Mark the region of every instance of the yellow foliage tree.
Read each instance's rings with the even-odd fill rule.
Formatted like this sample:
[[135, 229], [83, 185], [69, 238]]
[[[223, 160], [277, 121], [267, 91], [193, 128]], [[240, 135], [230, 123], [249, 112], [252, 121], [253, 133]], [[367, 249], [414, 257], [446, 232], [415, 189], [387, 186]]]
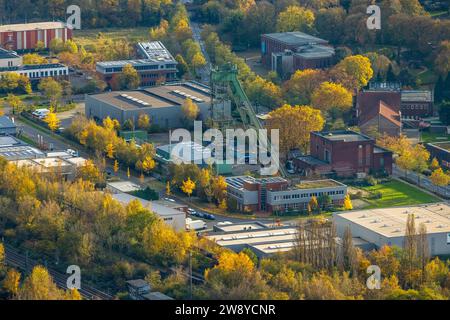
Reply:
[[182, 111], [184, 116], [189, 120], [195, 120], [198, 116], [200, 111], [198, 106], [189, 98], [186, 98], [181, 108]]
[[450, 176], [443, 171], [442, 168], [437, 168], [439, 169], [434, 170], [431, 175], [430, 178], [431, 182], [436, 186], [444, 187], [450, 184]]
[[190, 197], [195, 189], [197, 184], [188, 177], [188, 179], [184, 181], [183, 182], [181, 188], [182, 191]]
[[315, 18], [313, 11], [299, 6], [289, 6], [283, 11], [279, 14], [276, 27], [278, 32], [306, 31], [310, 31], [314, 24]]
[[26, 278], [22, 287], [18, 291], [17, 298], [20, 300], [64, 300], [66, 297], [65, 291], [58, 289], [47, 270], [41, 266], [35, 266], [30, 275]]
[[111, 159], [114, 158], [114, 151], [115, 153], [114, 145], [111, 143], [110, 143], [106, 145], [106, 150], [105, 150], [107, 157]]
[[360, 55], [353, 55], [355, 56], [350, 56], [343, 59], [339, 64], [335, 66], [335, 69], [345, 73], [355, 79], [357, 83], [359, 88], [366, 86], [371, 78], [373, 77], [373, 68], [372, 70], [370, 59], [364, 56]]
[[44, 119], [45, 124], [46, 123], [50, 130], [54, 132], [55, 131], [59, 128], [60, 124], [60, 121], [57, 116], [55, 112], [53, 107], [51, 107], [49, 111], [49, 112]]
[[119, 170], [119, 163], [116, 159], [114, 162], [113, 170], [115, 174], [117, 174]]
[[352, 95], [349, 91], [340, 84], [329, 82], [323, 82], [313, 93], [311, 98], [312, 104], [315, 108], [319, 109], [325, 112], [333, 108], [336, 108], [345, 111], [352, 107], [353, 100]]
[[343, 205], [344, 210], [351, 210], [353, 209], [353, 205], [349, 195], [348, 193], [345, 197]]
[[19, 272], [14, 269], [10, 269], [7, 273], [5, 278], [3, 281], [3, 288], [13, 296], [17, 295], [19, 289], [20, 279], [21, 276]]
[[433, 158], [430, 165], [430, 169], [434, 171], [435, 170], [439, 168], [440, 168], [440, 166], [438, 160], [435, 158]]
[[269, 113], [269, 118], [267, 122], [267, 127], [269, 130], [274, 129], [279, 129], [280, 143], [280, 152], [287, 152], [294, 148], [300, 148], [303, 152], [308, 152], [311, 131], [318, 131], [322, 130], [325, 122], [320, 110], [317, 110], [309, 106], [297, 106], [283, 105], [283, 106]]

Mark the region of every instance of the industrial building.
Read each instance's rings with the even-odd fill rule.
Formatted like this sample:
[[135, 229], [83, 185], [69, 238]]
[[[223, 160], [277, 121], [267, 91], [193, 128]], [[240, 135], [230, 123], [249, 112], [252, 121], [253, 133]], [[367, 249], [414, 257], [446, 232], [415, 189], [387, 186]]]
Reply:
[[17, 133], [17, 126], [14, 122], [14, 120], [6, 116], [0, 116], [0, 136], [11, 135], [11, 136], [15, 136]]
[[297, 157], [293, 160], [295, 166], [300, 173], [305, 176], [309, 176], [313, 174], [333, 176], [351, 177], [354, 176], [362, 178], [371, 173], [378, 173], [392, 174], [392, 152], [377, 146], [374, 139], [362, 134], [349, 130], [338, 130], [340, 131], [318, 132], [310, 132], [310, 155]]
[[33, 159], [45, 157], [45, 154], [41, 151], [12, 136], [0, 136], [0, 157], [2, 157], [9, 161], [31, 159]]
[[236, 201], [238, 210], [244, 211], [249, 210], [254, 212], [261, 211], [280, 213], [292, 211], [305, 211], [309, 202], [313, 196], [317, 198], [324, 196], [328, 196], [332, 205], [342, 205], [344, 199], [347, 193], [347, 186], [334, 180], [303, 181], [302, 183], [291, 187], [286, 179], [279, 177], [256, 178], [249, 176], [226, 177], [227, 187], [227, 195]]
[[206, 168], [212, 166], [216, 174], [224, 175], [231, 174], [232, 170], [232, 164], [222, 163], [215, 163], [214, 155], [214, 151], [208, 147], [205, 147], [192, 141], [187, 142], [182, 142], [159, 146], [156, 149], [156, 160], [164, 167], [168, 170], [168, 164], [175, 163], [192, 163], [196, 164], [201, 168]]
[[258, 257], [263, 257], [281, 252], [287, 252], [293, 249], [295, 246], [298, 230], [295, 226], [285, 226], [271, 227], [256, 221], [255, 223], [245, 223], [241, 224], [223, 223], [213, 227], [215, 232], [204, 237], [220, 246], [239, 252], [246, 248], [250, 248]]
[[156, 41], [152, 42], [143, 42], [137, 44], [136, 49], [139, 59], [97, 62], [96, 67], [97, 74], [112, 87], [114, 88], [114, 77], [122, 72], [124, 66], [128, 64], [134, 67], [138, 73], [141, 79], [141, 86], [145, 87], [168, 82], [175, 81], [177, 78], [177, 65], [178, 63], [171, 54], [160, 41]]
[[426, 227], [430, 254], [434, 256], [437, 255], [450, 255], [450, 208], [448, 204], [442, 203], [418, 206], [404, 207], [399, 207], [379, 209], [351, 211], [343, 213], [336, 213], [332, 216], [339, 237], [343, 237], [345, 230], [350, 227], [353, 237], [358, 237], [373, 244], [379, 248], [385, 245], [403, 247], [405, 237], [407, 217], [410, 213], [414, 215], [416, 228], [423, 223]]
[[64, 41], [72, 39], [72, 30], [64, 22], [39, 22], [37, 23], [14, 24], [6, 25], [0, 25], [0, 46], [9, 50], [31, 50], [35, 49], [38, 43], [42, 43], [45, 48], [49, 48], [50, 44], [53, 39], [59, 39]]
[[283, 78], [289, 78], [296, 70], [328, 68], [334, 64], [335, 56], [335, 52], [334, 48], [328, 45], [328, 41], [300, 32], [286, 32], [282, 33], [274, 33], [262, 35], [261, 43], [262, 57], [262, 64], [274, 71]]
[[210, 91], [208, 87], [194, 82], [184, 82], [180, 83], [168, 84], [140, 90], [122, 91], [116, 91], [90, 95], [86, 96], [85, 112], [86, 116], [101, 120], [107, 117], [116, 119], [122, 124], [130, 118], [136, 124], [140, 115], [145, 114], [149, 115], [152, 125], [157, 127], [166, 129], [182, 127], [184, 116], [182, 112], [181, 107], [188, 97], [200, 108], [200, 119], [205, 119], [208, 117], [211, 100]]

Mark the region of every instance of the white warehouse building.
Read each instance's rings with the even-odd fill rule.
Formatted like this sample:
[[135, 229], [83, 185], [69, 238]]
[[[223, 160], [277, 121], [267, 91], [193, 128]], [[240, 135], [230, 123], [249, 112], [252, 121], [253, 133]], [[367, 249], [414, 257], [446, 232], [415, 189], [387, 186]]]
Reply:
[[407, 218], [409, 214], [414, 214], [416, 229], [422, 223], [426, 226], [428, 238], [429, 251], [432, 256], [450, 254], [450, 206], [445, 203], [428, 204], [428, 205], [366, 210], [351, 211], [343, 213], [334, 213], [333, 218], [337, 231], [339, 237], [343, 237], [345, 231], [349, 226], [353, 237], [358, 237], [373, 244], [379, 248], [385, 245], [403, 247], [405, 237]]

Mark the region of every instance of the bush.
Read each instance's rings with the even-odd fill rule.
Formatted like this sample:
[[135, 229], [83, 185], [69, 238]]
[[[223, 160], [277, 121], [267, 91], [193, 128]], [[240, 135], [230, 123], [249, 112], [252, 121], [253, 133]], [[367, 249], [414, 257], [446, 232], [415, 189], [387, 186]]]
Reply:
[[378, 191], [376, 191], [372, 193], [371, 192], [370, 199], [381, 199], [382, 197], [382, 192]]
[[366, 184], [370, 186], [376, 186], [378, 184], [378, 180], [372, 176], [367, 176], [365, 179]]

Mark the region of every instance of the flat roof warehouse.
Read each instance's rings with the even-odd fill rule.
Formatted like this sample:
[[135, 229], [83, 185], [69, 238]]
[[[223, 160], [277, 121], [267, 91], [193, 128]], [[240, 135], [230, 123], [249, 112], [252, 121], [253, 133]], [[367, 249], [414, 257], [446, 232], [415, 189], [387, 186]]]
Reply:
[[168, 85], [139, 90], [111, 92], [92, 95], [92, 97], [98, 100], [115, 106], [124, 110], [131, 110], [143, 108], [159, 108], [170, 107], [176, 105], [182, 105], [187, 98], [189, 98], [195, 103], [209, 102], [211, 98], [209, 89], [203, 88], [198, 85], [189, 83]]

